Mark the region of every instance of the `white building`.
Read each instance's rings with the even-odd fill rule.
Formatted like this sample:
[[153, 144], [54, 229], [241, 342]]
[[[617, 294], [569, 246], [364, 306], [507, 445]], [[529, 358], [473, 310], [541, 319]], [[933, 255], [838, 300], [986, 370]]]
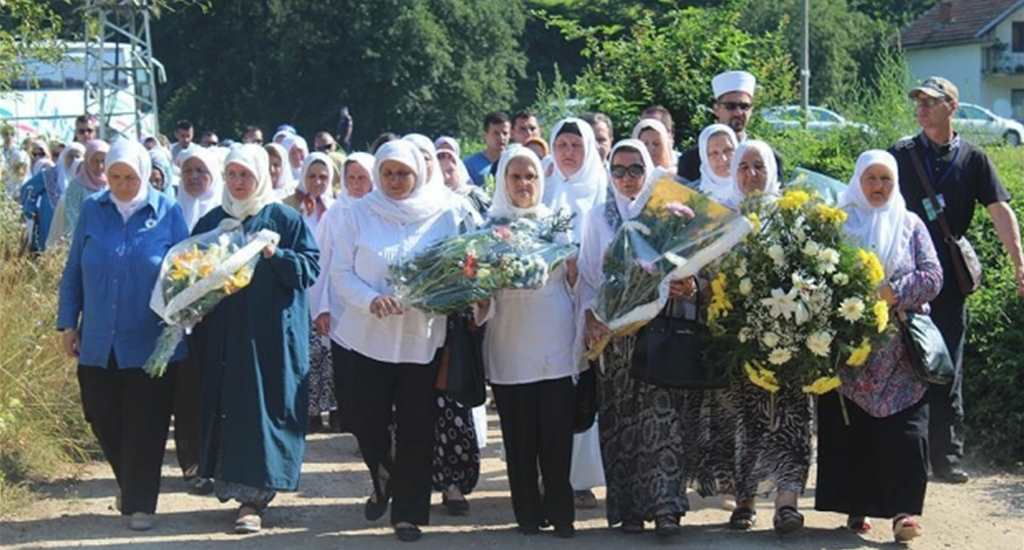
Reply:
[[987, 107], [999, 115], [1024, 121], [1024, 0], [942, 0], [901, 31], [901, 43], [905, 51], [913, 79], [917, 81], [932, 76], [942, 76], [956, 84], [960, 92], [960, 100]]

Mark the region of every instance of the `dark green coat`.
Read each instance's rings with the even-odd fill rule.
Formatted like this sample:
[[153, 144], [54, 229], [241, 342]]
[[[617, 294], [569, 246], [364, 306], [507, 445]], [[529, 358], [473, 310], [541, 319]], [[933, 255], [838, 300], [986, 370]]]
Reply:
[[[319, 272], [319, 252], [314, 239], [298, 212], [274, 202], [242, 223], [248, 233], [268, 228], [281, 236], [277, 252], [270, 258], [259, 257], [250, 286], [224, 299], [195, 329], [195, 354], [199, 359], [202, 376], [201, 392], [202, 440], [200, 474], [261, 489], [293, 490], [297, 488], [305, 447], [304, 439], [307, 423], [310, 318], [305, 289], [312, 285]], [[219, 206], [199, 220], [193, 232], [197, 234], [214, 229], [228, 215]]]

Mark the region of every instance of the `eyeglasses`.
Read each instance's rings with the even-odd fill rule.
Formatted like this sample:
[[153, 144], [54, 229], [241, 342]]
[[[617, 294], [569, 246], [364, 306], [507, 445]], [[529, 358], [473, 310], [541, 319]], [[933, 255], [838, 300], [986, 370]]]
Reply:
[[36, 150], [31, 153], [32, 158], [41, 158], [46, 156], [46, 152], [40, 150]]
[[95, 134], [96, 130], [93, 128], [79, 128], [75, 130], [77, 135]]
[[633, 164], [628, 166], [618, 165], [612, 165], [610, 170], [613, 177], [621, 179], [627, 175], [632, 178], [641, 178], [645, 173], [645, 167], [641, 164]]
[[332, 143], [328, 143], [320, 146], [315, 149], [319, 152], [332, 152], [336, 149], [336, 144]]
[[718, 103], [727, 111], [740, 111], [744, 112], [749, 111], [752, 107], [752, 103], [738, 102], [722, 102]]

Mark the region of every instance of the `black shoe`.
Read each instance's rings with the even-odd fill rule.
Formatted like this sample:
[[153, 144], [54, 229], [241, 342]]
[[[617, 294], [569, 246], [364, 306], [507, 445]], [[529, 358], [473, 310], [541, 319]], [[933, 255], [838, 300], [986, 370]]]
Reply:
[[191, 485], [188, 492], [193, 495], [206, 496], [212, 494], [214, 491], [215, 485], [213, 480], [208, 478], [196, 478], [194, 482]]
[[457, 500], [448, 498], [446, 494], [442, 494], [442, 503], [449, 515], [460, 516], [468, 515], [470, 508], [468, 501], [465, 498]]
[[936, 472], [934, 476], [937, 481], [952, 484], [966, 484], [970, 479], [969, 475], [960, 468], [953, 468], [949, 470], [941, 472]]
[[390, 486], [389, 481], [385, 483], [384, 495], [375, 494], [376, 499], [373, 497], [368, 498], [364, 510], [365, 518], [369, 521], [375, 521], [384, 515], [387, 510], [389, 501], [391, 496]]
[[415, 525], [400, 526], [402, 527], [394, 526], [394, 532], [399, 540], [405, 542], [414, 542], [420, 540], [422, 536], [422, 531]]
[[535, 525], [520, 525], [517, 527], [517, 531], [522, 534], [527, 536], [531, 536], [536, 535], [540, 533], [540, 527]]
[[559, 538], [567, 539], [569, 538], [573, 538], [575, 534], [575, 530], [573, 524], [567, 524], [565, 525], [556, 525], [554, 529], [554, 535]]
[[682, 530], [678, 519], [675, 515], [669, 514], [657, 516], [655, 522], [655, 533], [658, 537], [665, 538], [681, 535]]

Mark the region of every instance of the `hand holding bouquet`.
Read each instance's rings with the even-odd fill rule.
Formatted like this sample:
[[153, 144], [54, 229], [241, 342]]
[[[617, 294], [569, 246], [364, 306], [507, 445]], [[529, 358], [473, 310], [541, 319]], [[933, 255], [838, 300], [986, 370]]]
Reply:
[[463, 310], [503, 289], [536, 289], [546, 284], [549, 275], [559, 264], [577, 252], [574, 245], [559, 241], [558, 236], [566, 233], [571, 226], [571, 216], [559, 213], [540, 220], [521, 218], [511, 221], [495, 220], [482, 229], [461, 234], [435, 243], [411, 259], [391, 267], [392, 283], [395, 289], [395, 295], [404, 305], [443, 315]]
[[160, 274], [151, 296], [150, 307], [167, 323], [158, 339], [155, 350], [142, 368], [152, 377], [162, 376], [170, 359], [184, 334], [188, 332], [225, 297], [233, 294], [246, 287], [251, 281], [256, 263], [263, 250], [277, 245], [280, 235], [265, 229], [254, 235], [247, 235], [238, 221], [227, 219], [217, 229], [192, 237], [172, 247], [164, 259]]
[[798, 385], [804, 392], [820, 395], [841, 385], [835, 371], [839, 365], [862, 366], [888, 326], [888, 304], [877, 295], [885, 271], [875, 254], [847, 243], [842, 228], [847, 213], [826, 203], [814, 190], [794, 187], [773, 204], [760, 198], [749, 199], [742, 206], [757, 229], [734, 253], [726, 257], [716, 278], [711, 282], [712, 296], [708, 311], [709, 324], [724, 348], [731, 350], [733, 362], [745, 379], [773, 394], [785, 385]]

